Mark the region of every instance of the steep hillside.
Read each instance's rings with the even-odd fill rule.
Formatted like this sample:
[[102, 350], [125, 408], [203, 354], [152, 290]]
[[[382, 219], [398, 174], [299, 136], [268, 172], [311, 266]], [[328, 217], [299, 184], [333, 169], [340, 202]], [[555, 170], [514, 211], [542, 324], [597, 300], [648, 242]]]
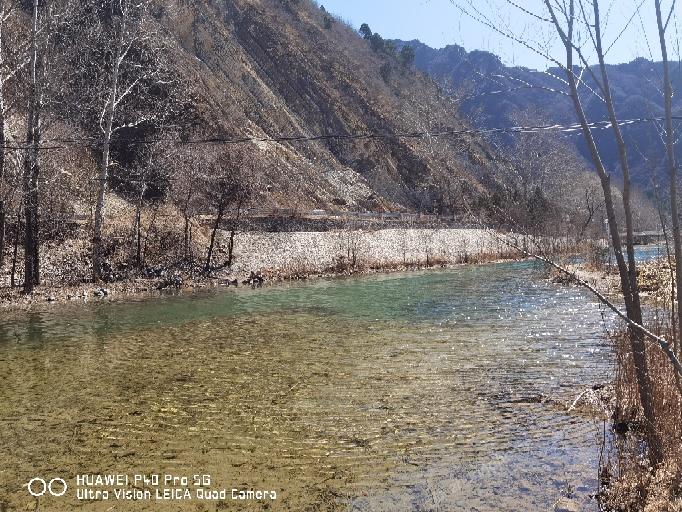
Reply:
[[[434, 78], [456, 96], [467, 98], [460, 102], [462, 112], [466, 113], [476, 125], [483, 127], [504, 127], [522, 124], [573, 123], [577, 121], [569, 98], [564, 93], [567, 87], [561, 81], [564, 71], [550, 68], [545, 73], [521, 67], [507, 67], [493, 54], [482, 51], [467, 52], [463, 47], [453, 45], [440, 49], [433, 49], [418, 41], [395, 41], [398, 48], [408, 45], [415, 49], [415, 66]], [[663, 100], [659, 86], [662, 74], [661, 64], [640, 58], [629, 63], [607, 66], [618, 116], [624, 120], [663, 116]], [[661, 147], [656, 143], [659, 139], [654, 125], [637, 124], [624, 128], [624, 135], [632, 148], [630, 155], [634, 179], [646, 188], [650, 186], [651, 165], [660, 163]], [[611, 170], [619, 171], [618, 153], [610, 133], [596, 133], [605, 162]], [[608, 120], [605, 104], [583, 87], [583, 99], [588, 118], [593, 121]], [[673, 83], [676, 98], [682, 94], [681, 69], [673, 65]], [[583, 156], [589, 156], [580, 136], [565, 137]], [[587, 72], [582, 77], [591, 88], [596, 89]], [[682, 105], [675, 103], [675, 112], [682, 113]]]
[[[476, 133], [460, 111], [460, 105], [435, 79], [421, 72], [387, 40], [366, 38], [310, 0], [149, 0], [151, 6], [132, 17], [138, 34], [122, 69], [120, 91], [133, 91], [112, 118], [111, 158], [103, 156], [102, 114], [111, 97], [113, 39], [119, 15], [98, 3], [63, 0], [84, 22], [66, 25], [54, 40], [60, 44], [45, 86], [44, 139], [57, 145], [41, 153], [40, 180], [51, 189], [37, 200], [42, 216], [41, 230], [51, 237], [63, 234], [64, 218], [88, 219], [93, 230], [97, 211], [103, 212], [105, 231], [115, 223], [99, 198], [112, 191], [138, 212], [169, 203], [183, 220], [183, 240], [188, 240], [190, 220], [226, 210], [225, 188], [232, 189], [229, 208], [274, 207], [301, 210], [319, 209], [428, 212], [464, 217], [473, 209], [495, 224], [561, 232], [597, 217], [588, 213], [585, 197], [594, 195], [595, 181], [582, 167], [552, 149], [552, 166], [533, 157], [533, 145], [549, 146], [540, 140], [532, 140], [519, 158], [504, 152]], [[23, 160], [16, 151], [2, 186], [12, 234], [20, 224]], [[31, 89], [23, 74], [11, 82], [17, 101], [7, 125], [11, 140], [22, 140], [29, 108], [21, 93]], [[15, 39], [25, 39], [31, 13], [23, 6], [12, 19]], [[140, 252], [142, 227], [135, 218], [136, 252]], [[108, 161], [103, 178], [101, 162]], [[502, 103], [489, 109], [505, 110]]]
[[440, 93], [435, 82], [415, 71], [402, 66], [395, 56], [375, 52], [354, 31], [340, 22], [325, 23], [326, 13], [309, 1], [249, 0], [178, 0], [168, 3], [162, 21], [176, 40], [174, 60], [183, 81], [191, 85], [197, 100], [198, 120], [192, 130], [193, 135], [232, 137], [257, 137], [377, 134], [386, 136], [353, 140], [336, 137], [313, 142], [256, 143], [248, 148], [268, 179], [269, 200], [280, 205], [308, 207], [344, 206], [356, 209], [444, 209], [444, 191], [464, 179], [475, 191], [480, 176], [494, 173], [494, 159], [484, 144], [472, 137], [434, 139], [394, 137], [398, 134], [465, 127], [450, 99]]

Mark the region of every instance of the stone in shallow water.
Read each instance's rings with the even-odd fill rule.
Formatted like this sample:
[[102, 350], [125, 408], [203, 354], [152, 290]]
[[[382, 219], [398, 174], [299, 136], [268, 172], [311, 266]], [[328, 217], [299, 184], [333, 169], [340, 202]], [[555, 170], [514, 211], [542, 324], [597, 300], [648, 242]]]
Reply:
[[576, 502], [570, 499], [566, 498], [561, 498], [555, 505], [554, 512], [580, 512], [580, 508]]

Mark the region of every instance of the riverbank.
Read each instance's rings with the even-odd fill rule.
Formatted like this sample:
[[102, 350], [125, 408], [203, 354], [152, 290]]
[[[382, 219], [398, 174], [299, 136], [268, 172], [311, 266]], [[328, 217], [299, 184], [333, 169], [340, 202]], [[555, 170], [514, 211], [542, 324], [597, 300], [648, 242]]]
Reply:
[[[612, 343], [616, 361], [616, 370], [614, 379], [615, 407], [611, 418], [612, 428], [611, 440], [606, 446], [605, 456], [600, 463], [601, 490], [597, 496], [603, 510], [659, 512], [682, 512], [682, 404], [673, 368], [663, 351], [653, 344], [647, 348], [647, 362], [652, 405], [654, 410], [653, 427], [656, 433], [661, 458], [658, 464], [652, 465], [648, 457], [644, 456], [647, 444], [646, 423], [642, 408], [629, 338], [625, 329], [612, 332], [609, 337]], [[664, 326], [665, 322], [654, 321], [656, 332], [670, 340], [674, 339], [671, 331]], [[649, 309], [652, 304], [644, 304]]]
[[[618, 292], [618, 275], [611, 272], [610, 269], [599, 270], [585, 265], [566, 265], [565, 268], [571, 272], [579, 279], [588, 283], [601, 293], [607, 296], [610, 296]], [[578, 285], [572, 277], [553, 268], [550, 274], [550, 279], [553, 283], [570, 285], [574, 284]]]
[[[673, 272], [667, 260], [661, 257], [638, 262], [637, 268], [640, 296], [642, 301], [648, 305], [668, 308], [670, 304], [674, 269]], [[615, 265], [607, 265], [597, 266], [585, 264], [566, 265], [567, 270], [571, 271], [576, 277], [594, 286], [596, 290], [608, 297], [615, 297], [621, 294], [619, 273]], [[553, 282], [561, 284], [575, 284], [572, 278], [563, 273], [553, 269], [550, 278]]]
[[[205, 272], [205, 236], [196, 238], [189, 258], [152, 259], [139, 270], [130, 264], [126, 254], [113, 252], [108, 265], [108, 283], [96, 284], [90, 280], [90, 257], [88, 244], [80, 239], [45, 244], [43, 251], [43, 284], [31, 294], [24, 294], [19, 287], [10, 288], [10, 268], [0, 275], [0, 309], [29, 309], [57, 303], [123, 299], [138, 296], [151, 296], [164, 290], [188, 290], [217, 287], [256, 286], [291, 280], [386, 272], [408, 271], [522, 258], [521, 254], [505, 244], [500, 236], [482, 229], [381, 229], [377, 230], [337, 230], [322, 232], [244, 232], [234, 234], [233, 263], [229, 269], [225, 264], [228, 258], [230, 232], [220, 231], [217, 238], [210, 272]], [[16, 275], [15, 281], [20, 284], [22, 276]]]

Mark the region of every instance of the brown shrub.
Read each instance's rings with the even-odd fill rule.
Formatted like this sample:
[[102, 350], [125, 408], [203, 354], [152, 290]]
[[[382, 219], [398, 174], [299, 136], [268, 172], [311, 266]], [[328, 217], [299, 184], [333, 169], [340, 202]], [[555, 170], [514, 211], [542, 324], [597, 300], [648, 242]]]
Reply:
[[[602, 481], [606, 486], [600, 497], [604, 510], [628, 512], [632, 511], [663, 512], [682, 511], [682, 397], [679, 390], [675, 371], [666, 355], [658, 345], [649, 344], [647, 348], [648, 371], [656, 415], [654, 419], [656, 430], [660, 436], [665, 463], [655, 468], [650, 467], [646, 457], [646, 446], [643, 440], [643, 416], [628, 335], [623, 331], [612, 335], [616, 355], [617, 369], [615, 386], [616, 404], [613, 420], [615, 436], [609, 457], [601, 469]], [[656, 316], [653, 323], [658, 334], [666, 335], [671, 339], [668, 323]]]

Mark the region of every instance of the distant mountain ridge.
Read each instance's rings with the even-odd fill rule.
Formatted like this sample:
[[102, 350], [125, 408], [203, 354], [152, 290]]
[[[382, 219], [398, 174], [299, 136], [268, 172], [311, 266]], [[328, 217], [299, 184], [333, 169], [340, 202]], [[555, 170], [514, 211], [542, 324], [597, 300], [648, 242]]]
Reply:
[[[523, 125], [565, 124], [575, 123], [576, 119], [570, 98], [566, 94], [567, 86], [561, 81], [566, 73], [557, 67], [543, 72], [521, 67], [504, 65], [498, 56], [485, 51], [468, 51], [457, 45], [450, 45], [440, 49], [434, 49], [418, 41], [396, 41], [397, 48], [409, 45], [415, 50], [415, 67], [431, 76], [459, 101], [460, 111], [466, 114], [476, 126], [487, 128], [493, 128]], [[638, 58], [628, 63], [607, 66], [617, 113], [620, 120], [659, 117], [663, 116], [663, 100], [660, 90], [662, 64]], [[649, 184], [652, 167], [658, 165], [662, 152], [656, 127], [651, 124], [636, 124], [624, 128], [624, 135], [630, 147], [629, 157], [633, 171], [633, 179], [646, 188]], [[588, 89], [599, 91], [587, 72], [582, 74], [586, 84], [581, 90], [587, 116], [590, 121], [608, 120], [605, 104]], [[606, 165], [612, 172], [621, 173], [617, 151], [610, 133], [598, 132], [596, 136]], [[676, 64], [671, 71], [675, 97], [682, 95], [682, 70]], [[584, 157], [589, 156], [580, 136], [572, 136], [567, 139]], [[677, 115], [682, 114], [682, 105], [675, 101], [674, 110]]]

